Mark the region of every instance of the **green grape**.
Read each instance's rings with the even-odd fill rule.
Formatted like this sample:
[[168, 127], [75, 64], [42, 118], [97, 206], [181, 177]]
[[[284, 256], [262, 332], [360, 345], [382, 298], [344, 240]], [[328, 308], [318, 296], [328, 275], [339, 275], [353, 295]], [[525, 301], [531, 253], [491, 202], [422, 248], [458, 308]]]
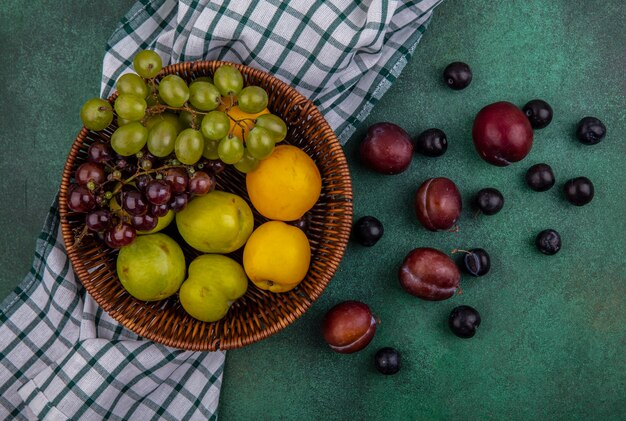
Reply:
[[193, 128], [198, 129], [200, 128], [203, 115], [197, 113], [193, 114], [186, 110], [180, 112], [179, 118], [179, 125], [183, 128]]
[[246, 148], [244, 151], [243, 157], [236, 163], [235, 162], [234, 166], [237, 170], [243, 173], [247, 173], [252, 171], [257, 168], [259, 164], [259, 160], [253, 157]]
[[115, 110], [119, 117], [128, 120], [137, 121], [142, 119], [145, 115], [147, 104], [144, 99], [132, 94], [120, 94], [115, 101], [114, 106]]
[[149, 130], [147, 141], [147, 147], [149, 152], [157, 157], [164, 157], [170, 154], [174, 151], [175, 144], [178, 133], [178, 129], [176, 124], [166, 120], [162, 120], [155, 125]]
[[144, 124], [149, 130], [159, 123], [163, 121], [167, 121], [171, 123], [176, 127], [177, 133], [181, 131], [183, 128], [180, 124], [178, 115], [171, 112], [164, 112], [162, 113], [153, 115], [148, 118], [144, 123]]
[[221, 141], [217, 140], [210, 140], [205, 138], [204, 140], [204, 144], [203, 157], [204, 157], [211, 160], [215, 160], [219, 159], [218, 148], [219, 142]]
[[118, 80], [116, 85], [118, 93], [123, 94], [132, 94], [142, 98], [146, 98], [150, 92], [147, 86], [144, 81], [141, 77], [134, 73], [128, 73], [121, 76]]
[[230, 65], [223, 65], [216, 70], [213, 77], [215, 86], [216, 86], [222, 96], [227, 96], [231, 94], [238, 95], [243, 87], [243, 77], [238, 69]]
[[148, 79], [153, 78], [159, 73], [162, 68], [162, 61], [160, 56], [156, 52], [149, 50], [145, 50], [138, 53], [134, 56], [133, 63], [134, 68], [137, 73], [142, 77]]
[[273, 114], [265, 114], [256, 118], [256, 126], [264, 128], [268, 130], [271, 134], [275, 143], [280, 142], [285, 139], [287, 132], [287, 127], [285, 122], [279, 117]]
[[126, 119], [123, 118], [118, 116], [117, 119], [117, 123], [118, 127], [120, 127], [130, 123], [134, 122], [134, 120], [130, 120]]
[[211, 111], [204, 116], [201, 123], [201, 130], [204, 137], [209, 140], [220, 140], [228, 135], [230, 128], [230, 119], [227, 114], [221, 111]]
[[196, 81], [189, 86], [190, 93], [189, 101], [193, 107], [203, 111], [210, 111], [216, 109], [220, 102], [220, 93], [214, 85], [208, 82], [200, 81]]
[[274, 142], [270, 132], [268, 130], [261, 127], [254, 127], [248, 134], [246, 138], [246, 145], [250, 154], [257, 159], [262, 160], [270, 156], [274, 149]]
[[249, 86], [244, 88], [238, 95], [238, 105], [241, 110], [247, 113], [255, 114], [266, 108], [268, 104], [268, 96], [266, 92], [263, 88], [256, 86]]
[[158, 87], [158, 91], [160, 96], [165, 103], [173, 107], [182, 107], [189, 98], [189, 89], [184, 79], [176, 75], [168, 75], [161, 80]]
[[140, 122], [133, 122], [120, 127], [116, 130], [111, 137], [111, 145], [114, 151], [123, 156], [128, 156], [133, 155], [140, 151], [146, 144], [148, 136], [148, 130]]
[[244, 147], [242, 141], [236, 136], [227, 136], [220, 140], [218, 147], [218, 154], [220, 159], [226, 164], [234, 164], [241, 160], [243, 156], [244, 151]]
[[177, 136], [175, 143], [175, 150], [176, 158], [182, 163], [188, 165], [193, 165], [201, 158], [204, 148], [204, 140], [200, 131], [192, 129], [185, 129]]
[[202, 81], [207, 82], [213, 84], [213, 81], [211, 77], [207, 76], [202, 76], [195, 79], [190, 83], [194, 84], [193, 83]]
[[111, 105], [108, 101], [98, 98], [94, 98], [87, 101], [83, 106], [80, 113], [80, 116], [84, 126], [88, 129], [96, 131], [102, 130], [109, 126], [113, 119], [113, 113]]

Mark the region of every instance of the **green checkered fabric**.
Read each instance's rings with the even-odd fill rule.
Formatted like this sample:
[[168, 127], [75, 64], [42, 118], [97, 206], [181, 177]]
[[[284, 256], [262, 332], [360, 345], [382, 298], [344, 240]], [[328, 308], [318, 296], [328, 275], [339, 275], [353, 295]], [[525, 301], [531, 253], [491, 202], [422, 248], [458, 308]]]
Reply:
[[262, 0], [258, 1], [198, 0], [157, 0], [137, 3], [110, 40], [104, 62], [102, 95], [108, 97], [120, 75], [133, 69], [131, 58], [138, 51], [148, 48], [156, 50], [165, 63], [200, 60], [223, 60], [241, 63], [269, 72], [291, 85], [317, 105], [342, 143], [346, 142], [399, 75], [427, 27], [433, 8], [443, 0], [392, 1], [388, 0], [349, 1], [341, 0]]
[[[59, 229], [59, 217], [55, 201], [38, 241], [32, 269], [20, 286], [0, 305], [0, 419], [101, 420], [139, 420], [156, 419], [177, 420], [216, 419], [225, 353], [192, 352], [173, 349], [146, 340], [125, 329], [101, 310], [77, 280], [66, 255]], [[166, 63], [204, 59], [236, 61], [268, 71], [292, 85], [316, 103], [342, 141], [346, 141], [397, 77], [411, 55], [430, 18], [432, 10], [441, 0], [403, 1], [380, 0], [358, 1], [328, 0], [260, 0], [252, 2], [219, 0], [141, 0], [123, 18], [108, 44], [103, 67], [102, 96], [110, 95], [118, 77], [131, 69], [134, 53], [145, 48], [157, 50]]]

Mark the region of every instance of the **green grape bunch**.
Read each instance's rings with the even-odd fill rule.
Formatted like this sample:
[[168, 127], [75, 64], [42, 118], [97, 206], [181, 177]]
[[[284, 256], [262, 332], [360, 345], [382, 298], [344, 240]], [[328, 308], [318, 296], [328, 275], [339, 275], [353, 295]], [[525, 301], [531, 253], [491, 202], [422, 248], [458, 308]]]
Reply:
[[286, 122], [268, 109], [269, 99], [267, 92], [259, 86], [248, 85], [240, 71], [233, 65], [222, 65], [211, 75], [201, 75], [189, 81], [176, 74], [163, 75], [162, 58], [154, 51], [146, 50], [138, 53], [133, 60], [134, 72], [124, 73], [116, 82], [117, 95], [112, 102], [99, 98], [89, 99], [82, 107], [80, 116], [85, 128], [97, 132], [107, 129], [107, 134], [89, 146], [86, 161], [78, 167], [68, 193], [68, 206], [72, 211], [85, 214], [85, 225], [77, 240], [90, 233], [97, 236], [113, 249], [130, 245], [139, 234], [156, 232], [171, 222], [172, 214], [185, 208], [189, 200], [212, 191], [216, 185], [216, 177], [229, 165], [244, 174], [255, 170], [260, 162], [271, 155], [276, 144], [288, 137]]

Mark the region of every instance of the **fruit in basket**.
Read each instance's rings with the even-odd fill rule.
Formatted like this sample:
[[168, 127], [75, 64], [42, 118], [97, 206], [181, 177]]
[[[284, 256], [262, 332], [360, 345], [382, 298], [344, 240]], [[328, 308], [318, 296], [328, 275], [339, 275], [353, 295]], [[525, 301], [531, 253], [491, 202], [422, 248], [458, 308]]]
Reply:
[[322, 332], [324, 339], [331, 349], [339, 353], [347, 354], [357, 352], [365, 348], [372, 340], [376, 331], [377, 325], [377, 321], [370, 309], [366, 304], [358, 301], [345, 301], [336, 305], [327, 312], [322, 323]]
[[222, 96], [237, 95], [243, 88], [244, 82], [243, 77], [239, 70], [235, 67], [230, 65], [222, 65], [215, 72], [213, 78], [214, 83]]
[[159, 73], [162, 68], [162, 61], [160, 56], [156, 52], [149, 50], [139, 51], [134, 57], [133, 60], [133, 66], [136, 72], [142, 77], [148, 79], [155, 77]]
[[87, 101], [83, 106], [80, 113], [80, 116], [84, 126], [89, 129], [97, 131], [102, 130], [109, 126], [113, 120], [113, 108], [109, 102], [103, 99], [98, 98], [94, 98]]
[[164, 234], [158, 233], [138, 237], [129, 245], [120, 249], [117, 260], [117, 274], [124, 288], [134, 297], [143, 301], [152, 301], [164, 299], [176, 293], [184, 280], [186, 267], [184, 255], [179, 245], [172, 239]]
[[245, 113], [237, 104], [232, 104], [229, 98], [222, 98], [223, 101], [217, 109], [219, 111], [225, 112], [229, 118], [229, 133], [241, 139], [245, 139], [249, 132], [255, 125], [256, 118], [262, 115], [269, 114], [269, 110], [266, 108], [256, 113]]
[[206, 322], [215, 322], [225, 316], [233, 302], [245, 294], [248, 286], [248, 281], [241, 265], [229, 257], [216, 254], [207, 254], [196, 257], [189, 266], [188, 276], [180, 288], [179, 296], [181, 304], [187, 313], [199, 320]]
[[190, 94], [188, 86], [184, 79], [177, 75], [167, 75], [159, 82], [158, 89], [159, 96], [161, 97], [166, 104], [172, 107], [182, 107], [189, 98]]
[[120, 155], [125, 156], [133, 155], [139, 152], [146, 144], [148, 137], [148, 131], [140, 122], [133, 122], [116, 129], [111, 138], [111, 145], [114, 151]]
[[267, 218], [272, 220], [291, 221], [299, 219], [315, 205], [321, 193], [322, 182], [320, 173], [314, 161], [303, 150], [291, 145], [281, 145], [274, 148], [273, 153], [266, 159], [261, 161], [257, 168], [246, 175], [246, 185], [250, 200], [257, 211]]
[[512, 163], [522, 160], [530, 152], [533, 141], [533, 132], [530, 122], [524, 113], [512, 103], [502, 101], [488, 105], [479, 111], [475, 118], [472, 130], [473, 142], [477, 151], [482, 158], [489, 163], [498, 166], [507, 166]]
[[452, 228], [456, 223], [460, 215], [462, 208], [461, 196], [454, 182], [443, 177], [429, 179], [421, 184], [416, 194], [415, 205], [417, 218], [424, 227], [432, 231], [445, 230]]
[[144, 117], [147, 106], [146, 101], [141, 97], [131, 94], [126, 94], [122, 93], [115, 99], [114, 108], [119, 118], [121, 118], [130, 121], [139, 121]]
[[234, 194], [216, 190], [205, 195], [189, 201], [185, 209], [176, 214], [176, 223], [180, 234], [189, 245], [198, 250], [207, 253], [230, 253], [242, 247], [252, 232], [254, 223], [252, 211], [246, 202], [240, 197]]
[[280, 221], [269, 221], [258, 227], [248, 239], [243, 252], [243, 263], [245, 271], [249, 278], [258, 288], [275, 292], [286, 292], [296, 287], [304, 278], [308, 272], [311, 256], [311, 252], [308, 239], [302, 230]]
[[460, 283], [460, 272], [456, 264], [450, 257], [438, 250], [430, 248], [418, 248], [411, 251], [405, 258], [402, 264], [398, 275], [402, 288], [410, 294], [426, 300], [444, 300], [453, 296]]
[[406, 170], [410, 165], [413, 154], [413, 145], [409, 136], [404, 129], [392, 123], [385, 122], [371, 125], [368, 129], [366, 136], [360, 145], [360, 157], [364, 164], [371, 169], [377, 172], [390, 175], [400, 173]]
[[200, 131], [189, 128], [182, 131], [177, 137], [175, 143], [175, 150], [176, 158], [182, 163], [186, 165], [192, 165], [199, 161], [204, 150], [204, 140]]
[[134, 73], [126, 73], [119, 78], [116, 83], [116, 88], [119, 94], [131, 94], [141, 98], [145, 98], [149, 95], [149, 90], [144, 80], [138, 75]]
[[188, 86], [190, 93], [189, 100], [190, 104], [197, 109], [203, 111], [210, 111], [216, 109], [220, 102], [220, 94], [217, 88], [211, 83], [207, 81], [200, 81], [196, 80]]

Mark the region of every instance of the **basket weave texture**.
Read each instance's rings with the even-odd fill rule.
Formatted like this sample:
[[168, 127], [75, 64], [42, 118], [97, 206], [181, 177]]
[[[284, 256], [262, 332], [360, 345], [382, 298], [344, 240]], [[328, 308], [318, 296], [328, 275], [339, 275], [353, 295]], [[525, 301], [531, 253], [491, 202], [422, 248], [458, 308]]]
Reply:
[[[268, 92], [270, 111], [284, 119], [288, 125], [288, 136], [284, 142], [301, 148], [316, 162], [322, 176], [322, 193], [317, 203], [310, 212], [310, 223], [307, 231], [312, 253], [311, 264], [305, 279], [294, 290], [279, 294], [257, 289], [251, 281], [247, 293], [234, 303], [225, 318], [215, 323], [201, 322], [188, 315], [181, 306], [177, 294], [165, 300], [153, 302], [143, 302], [133, 298], [122, 286], [115, 271], [117, 253], [96, 238], [87, 236], [75, 247], [76, 234], [84, 225], [84, 214], [73, 213], [67, 206], [68, 189], [78, 166], [85, 162], [88, 145], [99, 140], [109, 141], [115, 127], [115, 122], [104, 131], [94, 132], [83, 127], [73, 144], [64, 168], [60, 190], [61, 229], [69, 258], [80, 281], [89, 293], [103, 309], [126, 328], [145, 338], [174, 348], [203, 351], [225, 350], [242, 347], [266, 338], [292, 323], [307, 310], [322, 293], [335, 273], [347, 247], [352, 221], [352, 186], [346, 158], [336, 136], [314, 104], [288, 85], [265, 72], [238, 64], [212, 61], [200, 61], [175, 64], [164, 68], [156, 79], [175, 73], [188, 82], [200, 76], [211, 76], [220, 65], [232, 64], [244, 74], [245, 84], [261, 86]], [[251, 205], [245, 187], [245, 176], [230, 166], [217, 177], [217, 189], [234, 193], [242, 197], [250, 204], [255, 216], [255, 227], [266, 221]], [[177, 240], [183, 249], [188, 264], [200, 253], [188, 246], [178, 236]], [[242, 249], [229, 255], [241, 263]], [[168, 228], [167, 234], [176, 236], [175, 229]], [[114, 102], [116, 93], [108, 100]]]

